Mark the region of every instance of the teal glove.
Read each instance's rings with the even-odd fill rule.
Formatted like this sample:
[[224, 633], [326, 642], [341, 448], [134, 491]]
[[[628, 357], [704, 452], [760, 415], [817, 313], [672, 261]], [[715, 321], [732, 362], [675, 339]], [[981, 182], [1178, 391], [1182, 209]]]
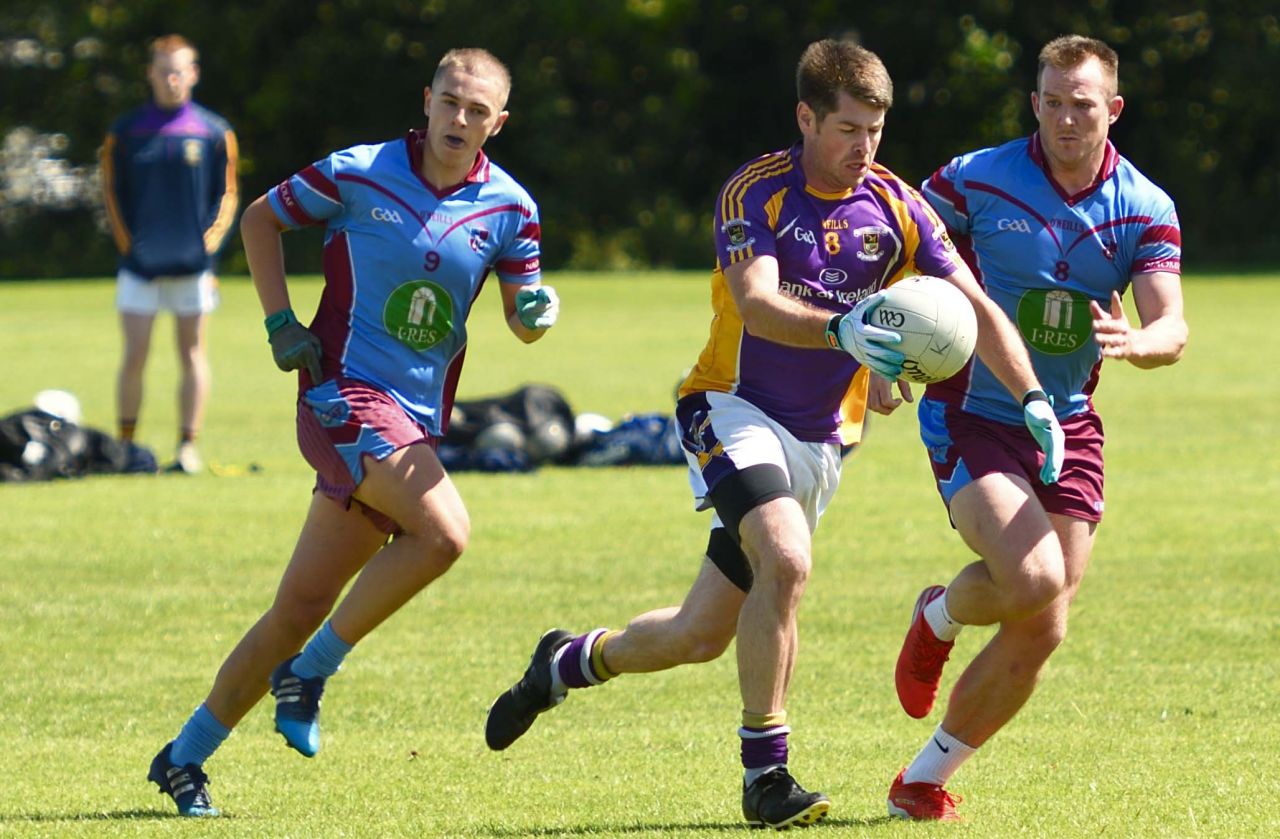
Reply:
[[520, 289], [516, 294], [516, 310], [519, 320], [527, 329], [548, 329], [556, 323], [559, 310], [559, 299], [554, 289], [548, 286], [541, 286], [535, 289]]
[[1062, 469], [1065, 451], [1065, 436], [1053, 409], [1053, 400], [1040, 389], [1030, 391], [1023, 397], [1024, 422], [1046, 457], [1040, 471], [1040, 480], [1047, 485], [1057, 482]]
[[308, 329], [299, 323], [291, 309], [286, 308], [267, 317], [264, 321], [275, 362], [278, 368], [285, 372], [306, 369], [311, 377], [313, 387], [323, 381], [320, 362], [322, 355], [322, 346], [318, 337]]
[[[883, 292], [877, 292], [860, 301], [854, 308], [835, 322], [835, 334], [839, 347], [849, 353], [861, 364], [890, 380], [896, 380], [901, 375], [905, 358], [904, 354], [885, 346], [901, 343], [902, 338], [899, 333], [875, 326], [867, 322], [873, 312], [884, 300]], [[828, 333], [832, 331], [832, 323], [828, 324]]]

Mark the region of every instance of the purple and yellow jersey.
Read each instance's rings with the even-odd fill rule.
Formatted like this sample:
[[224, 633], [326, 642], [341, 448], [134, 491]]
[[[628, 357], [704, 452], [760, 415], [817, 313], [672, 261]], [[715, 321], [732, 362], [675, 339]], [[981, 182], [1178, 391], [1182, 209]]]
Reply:
[[238, 143], [229, 124], [221, 117], [191, 101], [174, 110], [161, 109], [154, 101], [119, 118], [108, 133], [100, 154], [101, 174], [106, 209], [123, 268], [142, 277], [197, 274], [213, 268], [216, 254], [227, 239], [238, 205], [237, 175]]
[[[958, 247], [987, 293], [1018, 327], [1044, 390], [1052, 396], [1060, 419], [1089, 409], [1101, 366], [1101, 352], [1092, 338], [1091, 300], [1109, 310], [1111, 291], [1124, 292], [1134, 275], [1151, 272], [1180, 273], [1181, 243], [1179, 224], [1171, 198], [1122, 157], [1108, 141], [1104, 162], [1093, 184], [1078, 194], [1067, 196], [1050, 175], [1037, 134], [1002, 145], [959, 156], [933, 174], [922, 190], [954, 235]], [[925, 395], [991, 419], [1015, 425], [1023, 424], [1023, 408], [976, 356], [956, 377], [928, 387]]]
[[[490, 270], [495, 270], [501, 282], [526, 286], [540, 279], [540, 231], [537, 205], [516, 181], [481, 152], [463, 182], [440, 193], [419, 175], [426, 132], [412, 130], [404, 139], [342, 150], [300, 171], [268, 192], [269, 203], [282, 224], [289, 228], [325, 224], [324, 269], [325, 285], [311, 329], [323, 341], [323, 375], [361, 380], [388, 393], [435, 436], [444, 434], [465, 354], [467, 316]], [[300, 375], [304, 387], [311, 385], [305, 372]]]
[[786, 346], [748, 334], [725, 277], [725, 268], [759, 256], [774, 256], [779, 266], [779, 292], [835, 314], [846, 312], [863, 298], [904, 277], [919, 274], [948, 276], [962, 266], [941, 222], [919, 193], [881, 165], [874, 165], [858, 188], [838, 194], [820, 193], [807, 185], [801, 165], [801, 144], [765, 155], [740, 168], [721, 189], [715, 213], [716, 266], [712, 276], [712, 319], [710, 339], [679, 391], [680, 396], [703, 391], [729, 392], [752, 403], [802, 441], [855, 443], [860, 439], [867, 398], [867, 374], [847, 352]]

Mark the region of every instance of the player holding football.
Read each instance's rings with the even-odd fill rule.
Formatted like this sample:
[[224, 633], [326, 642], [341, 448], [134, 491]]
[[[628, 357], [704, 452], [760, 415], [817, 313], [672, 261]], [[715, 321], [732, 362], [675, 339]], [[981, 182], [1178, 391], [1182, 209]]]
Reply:
[[[1043, 482], [1037, 445], [1018, 423], [1023, 407], [1008, 396], [983, 358], [948, 381], [928, 387], [919, 407], [922, 437], [952, 523], [980, 560], [965, 567], [947, 587], [931, 586], [921, 593], [896, 667], [896, 688], [903, 707], [911, 717], [924, 718], [932, 709], [944, 663], [962, 626], [999, 624], [998, 631], [958, 678], [942, 721], [913, 762], [894, 780], [888, 796], [890, 814], [915, 819], [954, 819], [956, 799], [943, 787], [959, 766], [1008, 722], [1031, 695], [1041, 668], [1065, 636], [1068, 609], [1085, 571], [1103, 509], [1103, 428], [1090, 400], [1104, 358], [1122, 359], [1144, 369], [1177, 362], [1187, 339], [1180, 285], [1180, 232], [1172, 200], [1115, 150], [1107, 135], [1125, 105], [1117, 90], [1117, 55], [1102, 41], [1066, 35], [1047, 44], [1039, 55], [1037, 86], [1030, 99], [1040, 129], [1029, 138], [959, 156], [935, 173], [924, 185], [925, 195], [947, 224], [990, 296], [1017, 324], [1066, 436], [1066, 455], [1058, 482]], [[1131, 326], [1121, 305], [1121, 294], [1130, 287], [1142, 327]]]
[[[185, 816], [215, 815], [202, 765], [269, 688], [276, 700], [275, 721], [287, 744], [309, 758], [318, 751], [320, 694], [353, 646], [453, 564], [467, 544], [471, 525], [461, 498], [435, 453], [449, 414], [467, 342], [465, 320], [488, 272], [497, 271], [507, 326], [523, 342], [538, 340], [556, 321], [559, 304], [552, 289], [540, 285], [538, 209], [526, 191], [480, 149], [506, 122], [510, 78], [507, 68], [486, 50], [448, 51], [425, 92], [426, 127], [396, 141], [341, 150], [302, 170], [255, 201], [243, 214], [242, 236], [277, 367], [299, 371], [298, 439], [301, 452], [318, 473], [308, 515], [272, 606], [234, 648], [218, 673], [211, 691], [174, 740], [155, 757], [148, 776]], [[324, 291], [312, 324], [303, 327], [289, 306], [281, 238], [283, 230], [326, 224]], [[334, 610], [334, 602], [353, 576], [351, 589]]]
[[[552, 629], [539, 640], [523, 678], [493, 703], [486, 725], [487, 744], [504, 750], [572, 689], [590, 687], [619, 674], [649, 672], [717, 658], [736, 635], [742, 710], [743, 815], [751, 824], [780, 828], [817, 821], [831, 806], [825, 795], [804, 790], [788, 772], [788, 733], [785, 702], [798, 648], [796, 611], [811, 568], [811, 537], [840, 480], [840, 443], [853, 444], [860, 436], [870, 368], [892, 379], [901, 372], [903, 356], [890, 347], [901, 336], [864, 323], [863, 316], [881, 303], [881, 290], [900, 277], [920, 273], [947, 277], [974, 303], [980, 322], [979, 351], [1017, 395], [1040, 392], [1024, 348], [1011, 324], [981, 290], [947, 238], [939, 220], [917, 192], [874, 161], [892, 94], [890, 77], [876, 54], [850, 43], [824, 39], [806, 48], [797, 70], [799, 143], [746, 164], [725, 183], [715, 209], [717, 264], [712, 276], [713, 317], [710, 340], [680, 389], [677, 410], [697, 508], [715, 510], [701, 569], [683, 603], [636, 616], [621, 632], [598, 629], [583, 635]], [[1059, 431], [1046, 402], [1030, 399], [1026, 422], [1042, 437], [1050, 463], [1056, 460]]]

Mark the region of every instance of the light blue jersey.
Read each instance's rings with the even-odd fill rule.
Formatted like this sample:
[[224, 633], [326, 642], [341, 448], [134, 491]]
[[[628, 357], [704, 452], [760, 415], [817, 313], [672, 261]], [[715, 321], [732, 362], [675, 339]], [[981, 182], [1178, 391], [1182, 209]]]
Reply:
[[[1100, 372], [1101, 352], [1092, 338], [1091, 300], [1109, 310], [1111, 291], [1124, 293], [1134, 275], [1151, 272], [1180, 273], [1181, 244], [1180, 229], [1172, 199], [1119, 154], [1108, 141], [1104, 162], [1093, 184], [1076, 195], [1067, 195], [1050, 176], [1038, 135], [956, 157], [923, 184], [923, 193], [949, 227], [957, 246], [988, 294], [1014, 322], [1028, 347], [1035, 371], [1061, 419], [1087, 410]], [[986, 418], [1022, 426], [1023, 408], [976, 355], [968, 366], [952, 379], [927, 387], [926, 395]]]
[[465, 181], [440, 193], [419, 176], [426, 132], [413, 131], [404, 139], [377, 145], [358, 146], [334, 153], [294, 175], [268, 192], [269, 203], [280, 221], [289, 228], [325, 224], [324, 270], [325, 286], [311, 330], [323, 341], [323, 375], [361, 380], [388, 393], [433, 435], [443, 435], [465, 354], [467, 316], [491, 268], [503, 283], [528, 285], [540, 279], [540, 228], [537, 207], [525, 189], [481, 152]]

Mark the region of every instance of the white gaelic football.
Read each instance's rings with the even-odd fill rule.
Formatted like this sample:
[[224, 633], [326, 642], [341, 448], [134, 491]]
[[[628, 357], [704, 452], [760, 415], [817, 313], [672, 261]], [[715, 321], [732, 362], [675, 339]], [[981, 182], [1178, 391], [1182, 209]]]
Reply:
[[902, 335], [902, 343], [891, 347], [906, 355], [901, 377], [913, 383], [926, 384], [941, 381], [954, 375], [968, 362], [975, 348], [977, 336], [977, 319], [972, 305], [964, 293], [947, 280], [929, 276], [917, 276], [897, 281], [885, 291], [885, 300], [869, 314], [869, 323], [896, 332]]

